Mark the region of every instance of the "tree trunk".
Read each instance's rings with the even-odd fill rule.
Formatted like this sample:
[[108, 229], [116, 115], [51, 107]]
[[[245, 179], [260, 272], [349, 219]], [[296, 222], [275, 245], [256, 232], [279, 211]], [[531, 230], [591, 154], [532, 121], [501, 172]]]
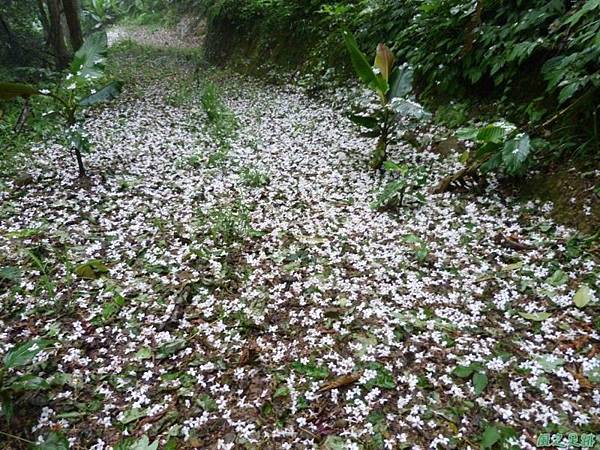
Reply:
[[15, 60], [18, 52], [17, 49], [17, 43], [15, 38], [8, 24], [0, 14], [0, 29], [3, 29], [4, 33], [6, 36], [6, 41], [8, 44], [8, 49], [10, 60]]
[[45, 40], [49, 46], [50, 34], [50, 27], [47, 13], [44, 7], [43, 0], [36, 0], [38, 11], [38, 16], [42, 25], [44, 32]]
[[74, 52], [78, 50], [83, 43], [83, 40], [81, 27], [79, 9], [79, 2], [76, 0], [62, 0], [62, 2], [69, 32], [72, 48]]
[[60, 0], [46, 0], [49, 14], [49, 40], [56, 60], [57, 68], [61, 70], [68, 66], [70, 59], [65, 43], [64, 36], [61, 25], [61, 21]]

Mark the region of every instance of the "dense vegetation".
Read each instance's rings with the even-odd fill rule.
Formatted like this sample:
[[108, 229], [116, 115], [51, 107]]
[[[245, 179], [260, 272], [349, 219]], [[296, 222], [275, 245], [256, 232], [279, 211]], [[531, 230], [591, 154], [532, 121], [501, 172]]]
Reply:
[[[600, 120], [600, 0], [4, 0], [0, 5], [0, 450], [276, 449], [371, 450], [407, 448], [517, 450], [548, 446], [597, 449], [600, 444]], [[580, 231], [553, 221], [556, 215]]]
[[[209, 18], [207, 53], [216, 61], [239, 58], [245, 53], [257, 62], [271, 56], [275, 62], [328, 77], [331, 67], [343, 70], [346, 64], [339, 30], [347, 29], [355, 34], [361, 47], [365, 49], [375, 48], [379, 42], [387, 43], [402, 62], [407, 62], [414, 68], [418, 90], [422, 99], [437, 109], [442, 120], [451, 125], [463, 125], [474, 112], [483, 117], [505, 117], [537, 136], [547, 137], [548, 130], [553, 132], [552, 145], [541, 145], [538, 157], [544, 159], [560, 156], [599, 157], [599, 131], [598, 100], [600, 93], [600, 3], [595, 0], [580, 1], [548, 0], [530, 1], [374, 0], [334, 2], [318, 0], [307, 1], [209, 0], [200, 4]], [[224, 30], [234, 30], [223, 38]]]

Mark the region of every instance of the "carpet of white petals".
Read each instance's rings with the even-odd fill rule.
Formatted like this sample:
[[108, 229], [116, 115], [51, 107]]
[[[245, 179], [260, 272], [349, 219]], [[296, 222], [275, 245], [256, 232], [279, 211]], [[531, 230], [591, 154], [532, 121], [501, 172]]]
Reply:
[[[565, 242], [573, 233], [546, 218], [548, 207], [539, 203], [519, 204], [497, 193], [492, 185], [480, 193], [426, 194], [426, 204], [401, 208], [394, 215], [369, 208], [386, 179], [367, 168], [372, 140], [359, 137], [356, 129], [330, 101], [311, 98], [294, 88], [275, 87], [233, 77], [222, 82], [222, 98], [238, 120], [238, 131], [225, 158], [209, 165], [218, 146], [206, 129], [206, 115], [197, 101], [175, 108], [164, 103], [165, 83], [145, 86], [145, 96], [124, 95], [115, 104], [92, 113], [85, 124], [95, 150], [85, 158], [91, 174], [91, 185], [77, 183], [73, 158], [60, 144], [46, 143], [36, 146], [30, 171], [36, 182], [21, 187], [11, 183], [1, 194], [0, 247], [4, 264], [22, 269], [18, 288], [0, 288], [0, 355], [24, 340], [45, 336], [55, 343], [41, 355], [40, 375], [51, 379], [51, 394], [35, 410], [34, 435], [61, 428], [74, 448], [109, 449], [125, 438], [147, 436], [164, 444], [171, 437], [178, 438], [176, 448], [330, 449], [409, 448], [477, 448], [488, 425], [515, 436], [508, 440], [521, 450], [535, 448], [536, 437], [547, 429], [580, 432], [597, 430], [600, 404], [597, 298], [581, 310], [572, 303], [576, 290], [599, 269], [593, 257], [569, 253]], [[446, 158], [402, 144], [393, 148], [391, 159], [431, 166], [431, 183], [459, 167], [457, 154]], [[230, 242], [214, 231], [213, 217], [248, 210], [250, 229]], [[101, 261], [110, 271], [92, 280], [74, 275], [74, 268], [91, 260]], [[269, 184], [250, 188], [242, 173], [249, 168], [268, 174]], [[44, 261], [45, 271], [31, 263], [32, 251]], [[517, 250], [505, 245], [508, 235], [523, 245]], [[417, 137], [426, 142], [435, 128]]]

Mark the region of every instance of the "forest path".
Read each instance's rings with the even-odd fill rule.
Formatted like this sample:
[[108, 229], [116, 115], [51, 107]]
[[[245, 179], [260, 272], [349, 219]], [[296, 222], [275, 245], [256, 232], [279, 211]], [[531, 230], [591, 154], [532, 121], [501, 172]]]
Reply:
[[[598, 416], [598, 332], [594, 330], [593, 308], [574, 308], [573, 294], [598, 271], [597, 263], [566, 244], [570, 232], [540, 214], [541, 204], [518, 205], [489, 188], [479, 194], [424, 195], [426, 200], [386, 214], [370, 207], [389, 179], [367, 169], [372, 139], [362, 138], [336, 105], [348, 104], [349, 92], [317, 100], [293, 86], [275, 86], [214, 70], [196, 72], [196, 49], [154, 48], [130, 42], [114, 45], [110, 65], [126, 82], [125, 93], [114, 105], [95, 111], [85, 124], [95, 151], [86, 158], [93, 176], [91, 189], [76, 186], [71, 158], [61, 144], [42, 144], [37, 150], [39, 183], [20, 190], [19, 199], [4, 206], [0, 230], [0, 246], [9, 265], [22, 268], [22, 290], [15, 296], [0, 292], [10, 306], [2, 316], [0, 340], [6, 344], [22, 336], [49, 336], [57, 341], [47, 359], [67, 380], [54, 385], [50, 402], [39, 419], [39, 431], [63, 422], [65, 433], [82, 447], [98, 449], [147, 436], [176, 448], [336, 449], [377, 448], [474, 448], [481, 439], [512, 439], [520, 449], [534, 449], [535, 437], [553, 422], [573, 431], [590, 430]], [[390, 159], [427, 168], [430, 184], [458, 166], [458, 154], [444, 158], [428, 149], [438, 130], [432, 128], [418, 134], [423, 150], [402, 143], [391, 148]], [[31, 263], [30, 249], [43, 256], [44, 274]]]

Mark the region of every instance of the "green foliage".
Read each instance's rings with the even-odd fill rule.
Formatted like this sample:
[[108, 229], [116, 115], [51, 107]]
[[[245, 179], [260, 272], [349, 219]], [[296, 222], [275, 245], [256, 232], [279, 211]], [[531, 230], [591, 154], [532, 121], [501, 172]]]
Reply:
[[268, 174], [264, 172], [255, 169], [244, 167], [240, 173], [240, 176], [243, 182], [248, 186], [257, 188], [265, 186], [269, 184], [270, 178]]
[[292, 363], [292, 368], [300, 374], [305, 375], [315, 380], [321, 380], [325, 379], [329, 376], [329, 372], [327, 368], [317, 365], [311, 362], [305, 364], [298, 361]]
[[[38, 339], [23, 343], [8, 351], [4, 356], [0, 365], [0, 398], [1, 412], [7, 422], [10, 422], [14, 414], [14, 408], [16, 400], [25, 392], [32, 391], [46, 390], [50, 387], [47, 381], [33, 373], [35, 367], [33, 363], [36, 356], [50, 346], [52, 342], [45, 339]], [[13, 375], [11, 370], [19, 368], [19, 375]]]
[[472, 127], [459, 129], [456, 135], [460, 138], [471, 140], [477, 143], [478, 147], [471, 158], [474, 162], [484, 173], [495, 170], [500, 170], [510, 175], [518, 175], [523, 173], [527, 167], [532, 148], [529, 135], [518, 130], [516, 126], [506, 121], [498, 121], [482, 127]]
[[213, 241], [221, 244], [230, 245], [240, 242], [253, 233], [250, 221], [249, 209], [239, 199], [231, 204], [213, 208], [206, 212], [199, 213], [200, 219], [200, 224], [207, 229], [208, 234]]
[[79, 166], [80, 175], [86, 175], [81, 158], [81, 153], [89, 149], [89, 144], [77, 122], [79, 113], [81, 109], [112, 100], [120, 94], [122, 87], [122, 83], [114, 80], [97, 87], [98, 81], [104, 76], [105, 64], [104, 64], [108, 46], [106, 33], [99, 32], [89, 36], [81, 47], [75, 54], [69, 70], [63, 80], [51, 91], [47, 89], [38, 89], [22, 83], [0, 83], [0, 98], [9, 100], [18, 97], [25, 98], [25, 105], [23, 111], [17, 120], [16, 128], [18, 131], [22, 128], [29, 113], [29, 98], [35, 96], [44, 96], [53, 100], [56, 111], [52, 110], [46, 114], [57, 114], [63, 118], [67, 129], [65, 134], [71, 147], [75, 149]]
[[358, 76], [379, 98], [379, 104], [371, 114], [354, 114], [349, 117], [356, 124], [368, 130], [367, 136], [379, 138], [371, 160], [371, 166], [376, 169], [380, 169], [387, 157], [387, 148], [391, 140], [391, 136], [401, 119], [422, 119], [428, 116], [421, 105], [409, 97], [412, 90], [412, 69], [406, 65], [394, 66], [395, 58], [391, 51], [383, 44], [378, 44], [373, 67], [369, 64], [365, 55], [359, 48], [353, 36], [349, 32], [344, 32], [343, 37], [355, 71]]
[[423, 166], [414, 166], [406, 164], [400, 164], [390, 161], [386, 161], [383, 165], [384, 169], [391, 173], [393, 177], [392, 181], [388, 182], [375, 201], [371, 205], [372, 209], [392, 210], [405, 205], [407, 199], [413, 203], [421, 203], [425, 202], [425, 197], [419, 192], [428, 181], [428, 171]]
[[237, 126], [237, 121], [234, 115], [225, 105], [222, 101], [215, 83], [208, 81], [203, 87], [200, 98], [201, 103], [207, 115], [210, 131], [221, 146], [227, 146], [230, 138], [234, 137]]
[[[473, 105], [472, 109], [489, 121], [494, 117], [505, 117], [528, 131], [532, 138], [552, 131], [554, 144], [542, 150], [550, 156], [565, 154], [578, 156], [591, 155], [597, 157], [600, 125], [596, 102], [600, 89], [600, 25], [598, 0], [584, 0], [573, 2], [538, 0], [505, 2], [445, 0], [357, 0], [348, 2], [319, 0], [301, 2], [297, 0], [208, 0], [195, 9], [208, 17], [208, 55], [215, 55], [214, 61], [237, 57], [236, 49], [256, 48], [260, 55], [269, 54], [279, 64], [295, 63], [294, 69], [309, 70], [333, 66], [339, 74], [349, 65], [340, 58], [339, 29], [347, 29], [343, 42], [350, 51], [349, 61], [361, 80], [376, 91], [386, 91], [384, 72], [373, 73], [370, 62], [358, 48], [371, 48], [382, 42], [388, 42], [396, 55], [413, 69], [420, 103], [441, 106], [440, 121], [451, 126], [460, 126], [467, 122], [467, 110], [459, 105], [466, 100]], [[462, 102], [456, 107], [446, 107], [448, 101]], [[226, 30], [234, 30], [227, 39], [221, 39]], [[317, 76], [313, 78], [318, 85], [325, 78]], [[385, 158], [373, 161], [380, 165]]]

